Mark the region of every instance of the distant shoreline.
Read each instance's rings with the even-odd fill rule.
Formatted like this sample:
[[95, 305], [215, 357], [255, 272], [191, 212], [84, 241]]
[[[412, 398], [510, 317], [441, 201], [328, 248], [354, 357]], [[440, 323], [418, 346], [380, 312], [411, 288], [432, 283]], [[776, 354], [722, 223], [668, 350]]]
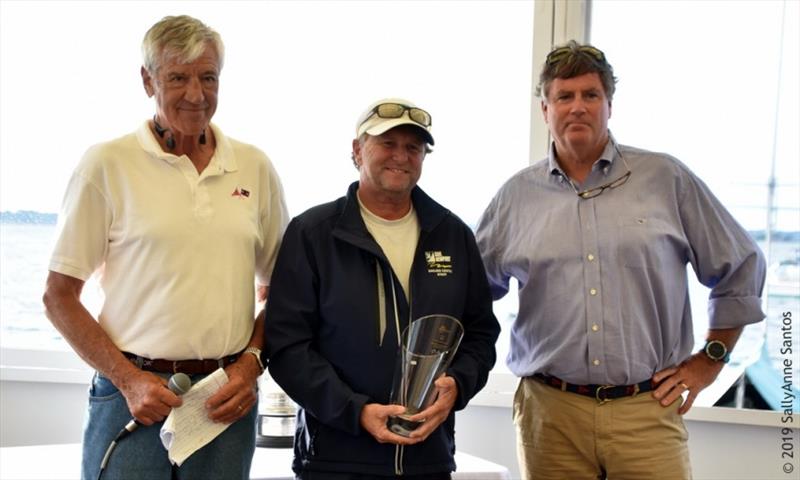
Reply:
[[57, 214], [25, 210], [19, 210], [21, 211], [11, 212], [4, 211], [0, 212], [0, 224], [22, 224], [29, 225], [33, 224], [46, 225], [55, 225], [57, 222]]

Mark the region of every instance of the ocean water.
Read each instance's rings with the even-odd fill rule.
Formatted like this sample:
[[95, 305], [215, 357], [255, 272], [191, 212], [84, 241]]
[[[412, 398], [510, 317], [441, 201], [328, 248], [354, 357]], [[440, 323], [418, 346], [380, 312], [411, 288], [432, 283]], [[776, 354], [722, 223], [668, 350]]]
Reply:
[[[0, 224], [0, 346], [27, 349], [68, 350], [70, 348], [59, 333], [46, 318], [42, 301], [48, 269], [48, 264], [55, 233], [55, 225], [43, 224]], [[98, 314], [102, 301], [102, 294], [96, 281], [92, 279], [85, 284], [82, 299], [93, 314]]]

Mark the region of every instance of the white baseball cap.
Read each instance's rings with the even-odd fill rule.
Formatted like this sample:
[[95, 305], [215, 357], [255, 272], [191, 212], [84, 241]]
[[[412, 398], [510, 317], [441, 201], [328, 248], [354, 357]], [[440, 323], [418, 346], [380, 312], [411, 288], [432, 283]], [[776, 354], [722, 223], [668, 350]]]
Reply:
[[434, 140], [430, 131], [431, 127], [431, 117], [429, 113], [419, 108], [410, 101], [398, 98], [387, 98], [372, 103], [360, 116], [356, 125], [356, 138], [365, 133], [373, 136], [380, 135], [391, 129], [401, 125], [411, 125], [419, 128], [422, 132], [425, 139], [430, 145], [434, 145]]

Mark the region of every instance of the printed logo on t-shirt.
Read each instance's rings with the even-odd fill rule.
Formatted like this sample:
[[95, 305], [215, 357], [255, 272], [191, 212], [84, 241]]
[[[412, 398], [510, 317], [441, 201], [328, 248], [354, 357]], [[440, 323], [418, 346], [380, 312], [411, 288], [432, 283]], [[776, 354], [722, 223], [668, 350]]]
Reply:
[[451, 257], [448, 255], [444, 255], [442, 251], [426, 251], [425, 256], [427, 267], [427, 271], [437, 276], [444, 277], [452, 273], [452, 268]]
[[237, 197], [242, 199], [247, 198], [250, 196], [250, 192], [247, 190], [243, 188], [237, 186], [231, 195], [233, 197]]

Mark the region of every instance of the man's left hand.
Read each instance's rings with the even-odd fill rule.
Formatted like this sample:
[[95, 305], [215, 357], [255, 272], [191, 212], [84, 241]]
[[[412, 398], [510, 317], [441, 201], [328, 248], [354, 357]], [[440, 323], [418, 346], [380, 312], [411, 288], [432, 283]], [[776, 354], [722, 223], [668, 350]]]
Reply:
[[246, 354], [240, 356], [238, 360], [225, 368], [229, 381], [224, 385], [212, 396], [207, 400], [206, 405], [209, 419], [215, 422], [224, 423], [232, 423], [244, 417], [256, 403], [257, 397], [257, 380], [261, 372], [252, 355]]
[[658, 372], [653, 377], [653, 381], [661, 385], [652, 393], [653, 397], [660, 401], [662, 406], [668, 406], [680, 397], [683, 393], [688, 391], [688, 395], [677, 412], [682, 415], [689, 411], [698, 394], [715, 380], [725, 363], [711, 361], [702, 351], [692, 355], [686, 360], [676, 367], [671, 367]]
[[436, 380], [435, 385], [437, 389], [437, 399], [430, 407], [410, 417], [409, 420], [423, 422], [420, 426], [411, 432], [410, 438], [424, 440], [442, 423], [447, 419], [455, 403], [458, 393], [458, 387], [453, 377], [443, 376]]

